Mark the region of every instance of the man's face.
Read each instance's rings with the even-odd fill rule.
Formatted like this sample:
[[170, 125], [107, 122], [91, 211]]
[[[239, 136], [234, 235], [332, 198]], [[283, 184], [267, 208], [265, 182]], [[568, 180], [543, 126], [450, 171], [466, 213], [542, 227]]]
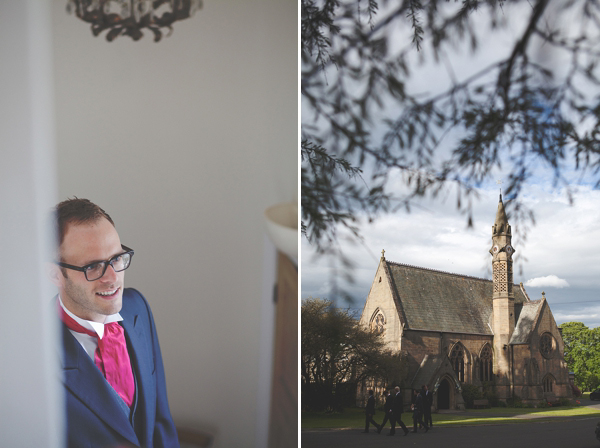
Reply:
[[[55, 277], [63, 303], [68, 310], [79, 317], [88, 320], [99, 322], [104, 322], [106, 316], [119, 312], [122, 306], [122, 296], [124, 281], [124, 271], [116, 273], [110, 264], [101, 278], [94, 281], [88, 281], [83, 272], [66, 269], [67, 279], [60, 272]], [[82, 266], [99, 261], [105, 261], [123, 252], [118, 234], [113, 225], [104, 217], [95, 222], [86, 224], [69, 224], [63, 241], [59, 249], [62, 259], [65, 263], [77, 266]]]

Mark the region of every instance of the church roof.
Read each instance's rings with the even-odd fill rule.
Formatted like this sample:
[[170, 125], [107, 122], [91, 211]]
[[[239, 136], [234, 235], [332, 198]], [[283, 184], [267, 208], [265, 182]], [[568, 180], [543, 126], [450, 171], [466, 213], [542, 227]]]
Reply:
[[[456, 377], [448, 359], [448, 356], [442, 355], [426, 354], [418, 369], [411, 383], [411, 388], [418, 389], [425, 384], [431, 386], [431, 381], [440, 376], [440, 371], [453, 377], [458, 384], [458, 380]], [[444, 370], [444, 364], [446, 364], [445, 368]]]
[[515, 306], [516, 323], [515, 328], [510, 340], [510, 344], [527, 344], [532, 331], [535, 327], [540, 312], [545, 299], [538, 300], [523, 303], [520, 307]]
[[[393, 295], [401, 318], [407, 329], [427, 330], [460, 333], [493, 335], [489, 320], [492, 313], [493, 281], [489, 280], [390, 262], [385, 260], [385, 267], [388, 274]], [[515, 306], [529, 301], [519, 285], [514, 285]]]

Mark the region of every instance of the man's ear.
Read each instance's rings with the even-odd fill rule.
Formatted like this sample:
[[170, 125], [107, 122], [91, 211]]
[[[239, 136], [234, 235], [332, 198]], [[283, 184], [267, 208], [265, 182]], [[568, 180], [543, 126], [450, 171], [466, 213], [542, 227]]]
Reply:
[[64, 279], [64, 276], [63, 276], [59, 266], [54, 263], [46, 262], [46, 273], [51, 282], [57, 287], [61, 287]]

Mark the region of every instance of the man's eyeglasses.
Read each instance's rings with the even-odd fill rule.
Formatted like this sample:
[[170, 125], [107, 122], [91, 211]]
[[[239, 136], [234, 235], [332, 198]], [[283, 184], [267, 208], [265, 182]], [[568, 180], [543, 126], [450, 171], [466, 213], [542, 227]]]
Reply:
[[94, 281], [100, 279], [105, 273], [108, 266], [111, 265], [115, 272], [125, 271], [130, 265], [132, 257], [135, 251], [121, 244], [122, 249], [126, 252], [116, 255], [107, 261], [102, 261], [91, 263], [82, 267], [72, 265], [61, 262], [54, 262], [60, 266], [66, 268], [83, 272], [88, 281]]

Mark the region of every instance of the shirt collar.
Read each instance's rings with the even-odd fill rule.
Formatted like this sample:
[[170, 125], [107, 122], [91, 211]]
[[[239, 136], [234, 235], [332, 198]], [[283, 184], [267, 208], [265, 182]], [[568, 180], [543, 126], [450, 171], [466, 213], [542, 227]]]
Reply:
[[79, 324], [85, 328], [94, 332], [97, 333], [99, 338], [102, 339], [104, 330], [104, 325], [109, 323], [122, 321], [123, 319], [119, 312], [111, 315], [106, 316], [104, 323], [100, 323], [83, 319], [75, 315], [71, 312], [65, 307], [59, 293], [58, 297], [60, 305], [65, 312]]

